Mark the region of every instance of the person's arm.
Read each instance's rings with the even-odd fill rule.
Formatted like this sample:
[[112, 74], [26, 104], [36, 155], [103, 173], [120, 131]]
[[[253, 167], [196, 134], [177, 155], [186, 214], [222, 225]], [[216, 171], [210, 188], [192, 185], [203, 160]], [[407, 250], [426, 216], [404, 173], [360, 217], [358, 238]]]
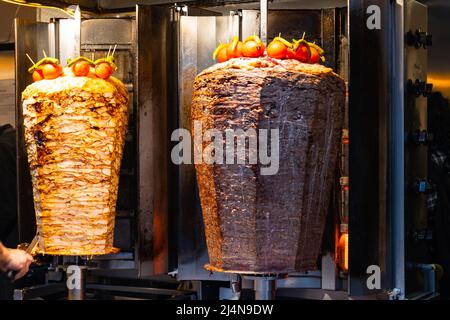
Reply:
[[32, 256], [26, 253], [25, 251], [16, 249], [7, 249], [0, 241], [0, 270], [4, 272], [11, 270], [18, 272], [14, 279], [16, 280], [24, 276], [28, 271], [29, 267], [33, 260]]

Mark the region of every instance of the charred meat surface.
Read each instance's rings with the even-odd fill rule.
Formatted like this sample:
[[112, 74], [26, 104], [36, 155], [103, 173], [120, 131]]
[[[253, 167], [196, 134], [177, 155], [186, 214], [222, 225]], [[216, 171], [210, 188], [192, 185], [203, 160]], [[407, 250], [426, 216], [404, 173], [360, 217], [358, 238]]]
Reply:
[[[318, 64], [306, 64], [290, 59], [282, 60], [264, 57], [260, 58], [237, 58], [213, 66], [200, 73], [195, 79], [192, 106], [192, 120], [201, 122], [203, 130], [216, 129], [223, 133], [227, 129], [279, 129], [279, 169], [275, 175], [261, 175], [261, 164], [249, 164], [247, 155], [246, 164], [196, 164], [196, 171], [206, 235], [211, 270], [262, 273], [280, 273], [315, 269], [320, 247], [337, 162], [345, 99], [345, 82], [330, 69]], [[203, 141], [203, 148], [210, 143]]]

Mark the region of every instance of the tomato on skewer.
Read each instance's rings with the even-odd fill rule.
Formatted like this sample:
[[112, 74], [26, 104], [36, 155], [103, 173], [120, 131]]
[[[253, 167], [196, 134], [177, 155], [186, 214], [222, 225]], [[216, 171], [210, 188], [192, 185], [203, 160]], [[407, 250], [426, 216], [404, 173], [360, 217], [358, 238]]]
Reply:
[[290, 49], [294, 46], [289, 42], [280, 36], [274, 38], [272, 42], [268, 45], [267, 49], [267, 53], [269, 57], [280, 59], [284, 59], [286, 58], [288, 53], [288, 49]]
[[44, 77], [41, 70], [35, 70], [34, 72], [33, 70], [32, 77], [34, 82], [36, 82], [44, 79]]
[[101, 62], [95, 66], [95, 72], [96, 76], [102, 79], [106, 79], [110, 77], [112, 75], [113, 71], [112, 67], [106, 62]]
[[105, 79], [109, 78], [112, 74], [117, 68], [114, 62], [114, 59], [112, 55], [106, 58], [102, 58], [97, 60], [94, 62], [95, 66], [95, 74], [98, 78]]
[[309, 46], [311, 51], [311, 55], [309, 61], [309, 63], [319, 63], [320, 61], [325, 62], [324, 54], [324, 50], [319, 46], [314, 43], [308, 43]]
[[249, 37], [244, 41], [242, 49], [242, 55], [246, 57], [255, 57], [253, 58], [259, 57], [264, 55], [265, 48], [264, 44], [258, 36], [254, 35]]
[[227, 47], [227, 55], [228, 59], [242, 57], [242, 48], [243, 44], [239, 39], [237, 36], [234, 36], [232, 41]]
[[86, 76], [89, 74], [90, 70], [90, 65], [85, 61], [80, 61], [72, 65], [72, 71], [75, 76]]
[[43, 79], [54, 79], [62, 75], [63, 71], [62, 67], [59, 63], [58, 59], [46, 57], [37, 62], [31, 67], [28, 70], [32, 75], [34, 81], [39, 81]]
[[219, 44], [215, 50], [212, 57], [213, 57], [213, 59], [220, 63], [223, 62], [227, 61], [229, 59], [227, 54], [227, 50], [228, 44]]
[[62, 67], [59, 65], [53, 64], [47, 63], [49, 64], [44, 64], [41, 69], [42, 71], [42, 73], [45, 79], [54, 79], [58, 77], [62, 74]]
[[227, 53], [227, 49], [228, 48], [224, 47], [220, 49], [217, 55], [217, 60], [220, 64], [220, 62], [224, 62], [228, 60], [229, 59]]
[[268, 57], [269, 56], [273, 58], [280, 59], [281, 59], [285, 58], [287, 54], [287, 50], [288, 48], [282, 43], [278, 41], [273, 41], [268, 45], [267, 50]]
[[308, 63], [311, 54], [310, 47], [307, 41], [306, 42], [303, 38], [299, 40], [294, 42], [293, 50], [295, 53], [293, 57], [292, 58], [304, 63]]
[[68, 59], [67, 64], [68, 67], [71, 67], [72, 73], [76, 76], [88, 76], [90, 71], [90, 68], [95, 66], [94, 62], [91, 60], [85, 57], [80, 56], [73, 60]]

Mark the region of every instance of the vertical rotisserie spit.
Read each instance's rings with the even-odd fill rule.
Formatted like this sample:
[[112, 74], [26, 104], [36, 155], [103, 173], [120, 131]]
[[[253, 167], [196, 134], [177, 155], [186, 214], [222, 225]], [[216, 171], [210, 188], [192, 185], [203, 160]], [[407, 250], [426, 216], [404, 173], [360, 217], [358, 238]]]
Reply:
[[[36, 80], [22, 92], [25, 139], [31, 173], [38, 232], [40, 236], [39, 252], [47, 254], [70, 255], [88, 255], [107, 254], [117, 251], [113, 246], [113, 235], [120, 166], [128, 118], [128, 93], [122, 82], [112, 76], [102, 80], [92, 67], [81, 64], [71, 69], [65, 68], [61, 75], [53, 79], [40, 79], [37, 69], [33, 75]], [[79, 73], [83, 67], [87, 75], [75, 76], [72, 71]]]
[[[192, 120], [201, 122], [203, 130], [216, 129], [223, 133], [228, 129], [279, 129], [279, 171], [273, 175], [261, 175], [261, 164], [196, 164], [197, 178], [205, 227], [211, 270], [257, 273], [280, 273], [315, 269], [319, 253], [337, 160], [345, 99], [345, 83], [331, 69], [318, 64], [307, 64], [291, 59], [284, 60], [262, 57], [258, 58], [238, 58], [214, 65], [200, 73], [195, 79], [192, 106]], [[203, 147], [210, 143], [203, 141]]]

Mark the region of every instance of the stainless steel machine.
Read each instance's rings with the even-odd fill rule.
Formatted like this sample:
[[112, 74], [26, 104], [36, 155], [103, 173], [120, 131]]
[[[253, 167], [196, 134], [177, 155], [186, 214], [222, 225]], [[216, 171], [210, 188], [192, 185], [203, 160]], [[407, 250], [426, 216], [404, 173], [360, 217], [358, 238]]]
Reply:
[[[426, 265], [431, 263], [408, 236], [426, 228], [426, 147], [406, 138], [426, 131], [426, 96], [431, 88], [426, 83], [426, 47], [432, 44], [427, 32], [426, 7], [413, 0], [341, 1], [263, 1], [186, 1], [176, 4], [170, 1], [84, 1], [79, 8], [67, 8], [67, 1], [51, 3], [66, 9], [74, 9], [74, 17], [43, 10], [38, 23], [16, 20], [16, 49], [17, 129], [22, 130], [20, 93], [30, 81], [25, 53], [38, 58], [42, 50], [63, 60], [80, 54], [97, 57], [104, 55], [112, 45], [117, 45], [118, 75], [131, 93], [131, 115], [120, 180], [114, 244], [122, 250], [119, 254], [90, 259], [86, 257], [56, 257], [43, 262], [48, 271], [44, 281], [16, 289], [16, 297], [23, 299], [50, 295], [64, 290], [64, 271], [67, 265], [76, 264], [87, 268], [86, 297], [98, 298], [116, 296], [237, 299], [246, 297], [267, 298], [293, 298], [334, 299], [361, 298], [402, 299], [415, 292], [427, 298], [436, 294], [430, 287]], [[318, 270], [280, 277], [211, 273], [203, 268], [208, 259], [193, 165], [176, 166], [170, 162], [171, 132], [177, 128], [190, 128], [190, 107], [192, 83], [196, 74], [214, 63], [211, 54], [219, 41], [226, 42], [234, 35], [246, 36], [258, 33], [267, 42], [279, 33], [290, 38], [306, 32], [310, 40], [320, 43], [327, 53], [326, 63], [348, 82], [348, 102], [346, 126], [343, 132], [342, 159], [323, 243], [323, 255], [318, 260]], [[23, 242], [30, 241], [35, 232], [31, 187], [22, 135], [18, 136], [18, 190], [20, 237]], [[339, 262], [339, 236], [348, 234], [348, 266]], [[406, 42], [404, 36], [408, 31], [419, 41], [428, 41], [425, 46]], [[379, 286], [368, 286], [373, 272], [380, 272]], [[412, 262], [414, 270], [407, 268]]]

